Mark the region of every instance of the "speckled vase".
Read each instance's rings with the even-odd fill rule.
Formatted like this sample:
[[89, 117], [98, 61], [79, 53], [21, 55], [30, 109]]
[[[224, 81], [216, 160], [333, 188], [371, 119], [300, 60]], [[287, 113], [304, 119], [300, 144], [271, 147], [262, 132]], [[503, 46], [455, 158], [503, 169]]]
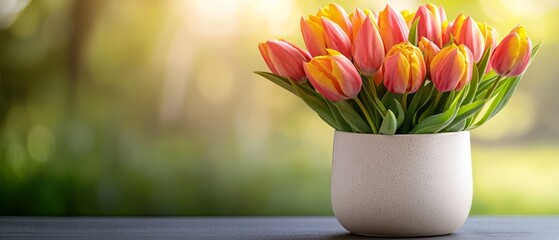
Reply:
[[332, 205], [335, 216], [344, 228], [355, 234], [371, 236], [396, 237], [414, 237], [444, 235], [452, 233], [466, 221], [471, 207], [473, 193], [470, 142], [470, 135], [468, 131], [452, 133], [409, 135], [393, 135], [361, 134], [335, 131], [331, 186]]

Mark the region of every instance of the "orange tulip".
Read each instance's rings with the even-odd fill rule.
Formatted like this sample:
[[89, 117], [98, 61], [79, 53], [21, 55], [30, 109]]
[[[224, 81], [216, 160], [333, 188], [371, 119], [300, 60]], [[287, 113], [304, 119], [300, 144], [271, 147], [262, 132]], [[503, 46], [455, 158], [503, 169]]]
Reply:
[[358, 31], [361, 27], [367, 16], [369, 16], [374, 23], [377, 24], [376, 22], [377, 16], [374, 12], [368, 9], [360, 10], [362, 9], [356, 8], [355, 11], [349, 14], [349, 18], [352, 26], [352, 35], [353, 33], [352, 40], [354, 41], [356, 37]]
[[[460, 14], [456, 19], [452, 25], [453, 26], [447, 30], [453, 35], [455, 44], [463, 44], [469, 48], [473, 55], [476, 63], [480, 60], [483, 54], [485, 46], [484, 39], [483, 35], [476, 22], [471, 17], [467, 17], [462, 14]], [[449, 34], [446, 35], [449, 37]]]
[[379, 70], [382, 65], [384, 58], [384, 46], [378, 28], [371, 18], [367, 16], [362, 24], [358, 29], [353, 45], [352, 53], [356, 67], [365, 75], [370, 76]]
[[337, 51], [328, 49], [329, 55], [325, 56], [319, 56], [315, 57], [309, 62], [304, 64], [304, 70], [312, 86], [322, 95], [326, 98], [334, 102], [352, 98], [355, 98], [361, 89], [362, 85], [361, 77], [350, 60]]
[[384, 81], [385, 88], [391, 92], [396, 94], [413, 93], [415, 92], [423, 85], [426, 73], [426, 66], [422, 55], [420, 49], [407, 42], [405, 43], [401, 43], [393, 46], [387, 54], [383, 65]]
[[387, 52], [395, 45], [407, 41], [408, 37], [409, 29], [403, 17], [400, 13], [396, 11], [388, 5], [386, 5], [385, 9], [380, 12], [378, 21], [379, 29], [383, 42], [385, 46], [385, 52]]
[[329, 19], [338, 25], [346, 34], [350, 39], [353, 36], [352, 31], [352, 26], [349, 18], [347, 14], [344, 9], [340, 6], [336, 4], [330, 4], [327, 6], [319, 9], [316, 15], [319, 19], [320, 18], [324, 17]]
[[270, 69], [275, 74], [289, 78], [299, 83], [304, 82], [306, 78], [303, 66], [304, 63], [310, 61], [311, 57], [309, 53], [293, 44], [283, 40], [270, 40], [265, 43], [259, 43], [259, 49], [263, 58]]
[[462, 44], [458, 46], [455, 44], [451, 44], [440, 51], [431, 62], [430, 69], [431, 77], [435, 87], [440, 92], [445, 92], [453, 90], [460, 90], [471, 80], [474, 63], [473, 56], [471, 52], [466, 46]]
[[421, 39], [422, 36], [433, 42], [440, 48], [443, 44], [442, 37], [442, 19], [439, 8], [432, 4], [425, 4], [427, 5], [420, 6], [412, 21], [416, 21], [419, 17], [419, 21], [417, 27], [417, 31], [418, 39]]
[[351, 51], [352, 25], [345, 11], [338, 5], [331, 4], [326, 7], [319, 9], [316, 15], [310, 15], [308, 19], [301, 18], [300, 22], [302, 35], [306, 46], [312, 56], [328, 55], [326, 48], [330, 48], [339, 51], [349, 58], [351, 58]]
[[521, 26], [517, 26], [507, 35], [495, 49], [491, 59], [491, 65], [497, 74], [507, 77], [512, 77], [520, 75], [526, 70], [532, 53], [532, 42], [527, 36], [525, 29]]
[[311, 55], [314, 56], [327, 55], [326, 47], [326, 43], [324, 35], [324, 30], [322, 26], [322, 22], [320, 18], [311, 15], [307, 21], [302, 16], [300, 23], [301, 30], [305, 44]]
[[424, 57], [425, 62], [428, 70], [434, 57], [440, 52], [440, 48], [434, 43], [424, 37], [423, 36], [419, 42], [418, 41], [418, 46], [422, 53]]

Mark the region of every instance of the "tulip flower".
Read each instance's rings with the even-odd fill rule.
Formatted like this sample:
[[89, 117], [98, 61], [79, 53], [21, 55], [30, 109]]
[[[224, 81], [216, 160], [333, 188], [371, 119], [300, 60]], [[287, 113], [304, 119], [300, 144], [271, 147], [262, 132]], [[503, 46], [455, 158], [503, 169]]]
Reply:
[[383, 42], [385, 46], [385, 52], [387, 52], [395, 45], [407, 41], [409, 32], [409, 29], [403, 17], [400, 13], [396, 11], [388, 5], [386, 5], [385, 9], [380, 12], [378, 21], [379, 29]]
[[303, 68], [303, 64], [311, 60], [311, 57], [309, 53], [293, 44], [283, 40], [270, 40], [265, 43], [259, 43], [259, 49], [263, 58], [270, 69], [273, 73], [293, 80], [298, 83], [304, 82], [306, 76]]
[[362, 9], [356, 8], [355, 11], [349, 14], [349, 18], [352, 25], [352, 35], [353, 33], [352, 40], [354, 41], [358, 32], [362, 25], [365, 20], [365, 19], [368, 15], [374, 23], [377, 24], [376, 22], [377, 16], [374, 12], [368, 9], [360, 10]]
[[330, 4], [329, 6], [320, 9], [316, 15], [310, 15], [308, 19], [301, 18], [300, 22], [302, 35], [306, 46], [312, 56], [328, 55], [326, 48], [330, 48], [339, 51], [347, 57], [351, 59], [351, 38], [353, 37], [352, 33], [351, 24], [347, 15], [341, 7], [335, 4]]
[[424, 37], [433, 42], [440, 48], [443, 44], [442, 37], [442, 22], [439, 8], [432, 4], [425, 4], [427, 5], [420, 6], [412, 21], [419, 19], [417, 27], [418, 40]]
[[[476, 63], [480, 60], [484, 52], [485, 47], [484, 38], [481, 31], [478, 26], [476, 22], [471, 17], [467, 17], [462, 14], [460, 14], [453, 23], [452, 27], [448, 29], [453, 36], [455, 44], [463, 44], [469, 48], [473, 55]], [[449, 34], [446, 35], [449, 37]]]
[[527, 36], [525, 29], [521, 26], [517, 26], [507, 35], [495, 49], [491, 58], [491, 65], [497, 74], [506, 77], [512, 77], [520, 75], [526, 70], [532, 53], [532, 42]]
[[445, 92], [453, 90], [460, 90], [471, 80], [474, 63], [473, 53], [463, 44], [458, 45], [454, 44], [451, 44], [440, 51], [431, 62], [430, 69], [431, 78], [434, 85], [439, 92]]
[[367, 16], [357, 32], [353, 45], [353, 53], [352, 53], [356, 67], [365, 75], [370, 76], [379, 70], [382, 65], [384, 58], [384, 46], [378, 28], [371, 18]]
[[[484, 50], [485, 51], [489, 48], [491, 53], [492, 53], [496, 47], [498, 42], [498, 33], [495, 29], [484, 23], [478, 23], [478, 26], [484, 38], [485, 45]], [[491, 64], [488, 64], [484, 72], [487, 73], [491, 71], [492, 69]]]
[[357, 70], [349, 59], [337, 51], [328, 49], [329, 55], [325, 56], [319, 56], [315, 57], [309, 62], [304, 64], [304, 70], [310, 82], [315, 89], [326, 98], [335, 102], [356, 97], [362, 86], [362, 80]]
[[383, 65], [384, 81], [385, 88], [391, 92], [397, 94], [401, 94], [414, 93], [423, 85], [426, 73], [426, 66], [422, 55], [420, 49], [407, 42], [405, 43], [401, 43], [393, 46], [387, 54]]
[[300, 21], [301, 30], [305, 44], [307, 48], [312, 56], [319, 56], [327, 54], [326, 47], [326, 43], [324, 35], [324, 30], [322, 26], [322, 22], [320, 18], [311, 15], [307, 21], [302, 17]]
[[440, 49], [436, 44], [424, 37], [423, 36], [419, 42], [418, 41], [418, 46], [422, 53], [427, 67], [428, 70], [433, 59], [440, 51]]
[[498, 41], [498, 33], [495, 29], [488, 25], [484, 23], [478, 23], [478, 26], [481, 32], [484, 39], [485, 45], [485, 50], [491, 47], [491, 51], [492, 51], [496, 48]]
[[352, 26], [349, 18], [347, 14], [344, 9], [340, 6], [336, 4], [330, 4], [327, 6], [319, 9], [316, 15], [319, 18], [325, 17], [335, 23], [345, 32], [347, 36], [351, 38], [353, 36], [352, 33]]
[[401, 14], [406, 23], [406, 25], [409, 27], [407, 28], [411, 28], [412, 23], [413, 25], [414, 18], [416, 14], [416, 12], [412, 11], [406, 9], [406, 10], [401, 11]]
[[344, 32], [342, 28], [328, 18], [322, 17], [322, 24], [324, 29], [326, 45], [327, 47], [338, 51], [348, 58], [351, 58], [351, 51], [352, 45], [348, 35]]

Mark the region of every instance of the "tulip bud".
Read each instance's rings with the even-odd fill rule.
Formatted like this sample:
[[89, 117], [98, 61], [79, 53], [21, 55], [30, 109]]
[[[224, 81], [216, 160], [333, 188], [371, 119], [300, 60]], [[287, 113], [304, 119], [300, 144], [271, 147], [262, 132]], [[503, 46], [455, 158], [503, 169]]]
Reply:
[[259, 49], [263, 58], [270, 69], [273, 73], [293, 80], [296, 82], [301, 83], [305, 81], [305, 73], [303, 68], [303, 64], [311, 60], [311, 57], [309, 53], [293, 44], [283, 40], [270, 40], [265, 43], [259, 43]]
[[375, 24], [376, 26], [376, 20], [377, 18], [375, 13], [368, 9], [360, 10], [362, 9], [356, 8], [355, 11], [349, 14], [349, 18], [352, 26], [352, 34], [353, 32], [352, 40], [355, 41], [356, 36], [364, 21], [367, 16], [371, 18], [371, 19]]
[[324, 35], [324, 28], [323, 30], [321, 19], [314, 16], [310, 16], [308, 20], [305, 20], [302, 16], [300, 23], [301, 30], [305, 44], [307, 48], [312, 56], [319, 56], [327, 54], [326, 47], [326, 43]]
[[348, 35], [344, 32], [342, 28], [328, 18], [322, 17], [322, 25], [324, 29], [326, 45], [327, 47], [338, 51], [348, 58], [351, 58], [351, 51], [352, 45]]
[[417, 91], [422, 86], [424, 82], [426, 71], [425, 63], [422, 55], [420, 49], [407, 42], [405, 43], [401, 43], [393, 46], [387, 54], [383, 65], [384, 81], [385, 88], [391, 92], [396, 94], [413, 93]]
[[347, 14], [344, 9], [340, 6], [336, 4], [330, 4], [327, 6], [319, 9], [316, 15], [319, 18], [325, 17], [326, 18], [337, 24], [346, 34], [351, 40], [352, 35], [353, 37], [352, 30], [352, 26], [349, 18]]
[[442, 24], [441, 20], [440, 11], [435, 5], [431, 4], [425, 4], [427, 5], [420, 6], [412, 21], [412, 22], [419, 18], [417, 29], [418, 39], [424, 37], [433, 42], [439, 47], [442, 47]]
[[488, 25], [484, 23], [478, 23], [478, 26], [481, 32], [484, 39], [485, 45], [485, 50], [491, 47], [491, 51], [492, 51], [496, 48], [498, 41], [498, 33], [495, 29]]
[[412, 23], [413, 25], [414, 18], [416, 14], [416, 12], [412, 11], [406, 9], [406, 10], [401, 11], [401, 14], [406, 23], [406, 25], [409, 27], [407, 28], [411, 28]]
[[314, 57], [310, 62], [304, 64], [304, 70], [312, 86], [322, 95], [326, 98], [334, 102], [352, 98], [355, 98], [361, 89], [362, 85], [361, 77], [350, 60], [337, 51], [328, 49], [330, 55]]
[[403, 17], [400, 13], [396, 11], [388, 5], [386, 5], [386, 8], [380, 12], [378, 21], [379, 29], [383, 42], [385, 46], [385, 52], [388, 52], [394, 45], [405, 42], [408, 40], [409, 29]]
[[460, 90], [471, 80], [474, 63], [473, 56], [471, 52], [466, 46], [462, 44], [458, 46], [455, 44], [451, 44], [440, 51], [431, 62], [430, 69], [431, 78], [434, 85], [439, 92], [445, 92], [453, 90]]
[[513, 77], [522, 74], [526, 69], [532, 53], [532, 42], [527, 36], [525, 29], [521, 26], [517, 26], [507, 35], [495, 49], [491, 58], [491, 65], [497, 74], [506, 77]]
[[[490, 49], [490, 52], [493, 52], [497, 45], [498, 41], [498, 34], [496, 30], [488, 25], [483, 23], [478, 23], [478, 27], [479, 27], [483, 37], [484, 37], [485, 46], [484, 51], [487, 51], [487, 49]], [[485, 74], [486, 73], [490, 72], [492, 68], [490, 63], [488, 64], [485, 70]]]
[[357, 31], [357, 34], [354, 40], [353, 47], [353, 56], [356, 67], [365, 75], [370, 76], [379, 70], [382, 65], [384, 58], [384, 46], [378, 28], [368, 15], [365, 20]]
[[418, 41], [418, 46], [422, 53], [424, 57], [424, 58], [427, 68], [429, 68], [432, 61], [435, 56], [440, 52], [440, 48], [435, 44], [424, 37], [423, 36], [419, 42]]
[[457, 44], [463, 44], [469, 48], [473, 55], [476, 63], [480, 60], [484, 52], [485, 45], [483, 36], [477, 24], [471, 17], [467, 17], [462, 14], [460, 14], [454, 22], [450, 31], [454, 38], [454, 42]]
[[347, 57], [351, 59], [351, 38], [353, 37], [351, 23], [345, 11], [339, 6], [335, 4], [331, 4], [326, 7], [319, 9], [317, 15], [310, 15], [308, 19], [301, 18], [300, 24], [301, 26], [301, 30], [305, 44], [312, 56], [328, 55], [326, 48], [330, 48], [339, 51]]

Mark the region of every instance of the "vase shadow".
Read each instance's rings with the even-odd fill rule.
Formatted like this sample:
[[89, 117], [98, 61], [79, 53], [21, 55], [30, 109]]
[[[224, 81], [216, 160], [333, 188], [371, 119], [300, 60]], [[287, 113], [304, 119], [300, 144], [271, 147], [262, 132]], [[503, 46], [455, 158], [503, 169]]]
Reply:
[[401, 239], [409, 239], [426, 240], [430, 240], [457, 239], [463, 239], [458, 235], [460, 234], [449, 234], [437, 236], [415, 237], [384, 237], [366, 236], [358, 235], [351, 233], [340, 233], [342, 234], [338, 234], [330, 236], [325, 239], [334, 240], [338, 240], [366, 239], [388, 239], [392, 240]]

